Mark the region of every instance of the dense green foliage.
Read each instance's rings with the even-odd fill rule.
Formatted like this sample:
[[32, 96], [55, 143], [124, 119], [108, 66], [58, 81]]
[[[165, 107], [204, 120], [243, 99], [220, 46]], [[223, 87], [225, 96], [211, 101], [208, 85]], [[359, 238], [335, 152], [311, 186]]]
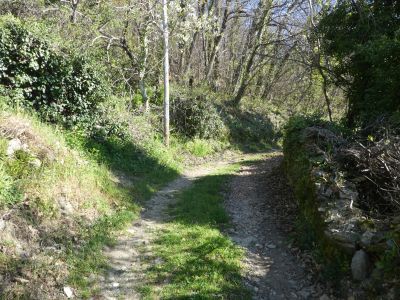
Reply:
[[71, 55], [64, 55], [55, 50], [48, 42], [29, 30], [29, 25], [9, 16], [0, 18], [0, 84], [20, 95], [12, 100], [18, 105], [30, 107], [38, 111], [45, 120], [61, 123], [67, 126], [75, 125], [79, 122], [92, 122], [93, 118], [97, 111], [97, 104], [104, 100], [105, 94], [100, 77], [90, 65], [87, 60], [82, 57]]
[[359, 1], [355, 2], [343, 0], [338, 2], [337, 6], [328, 12], [323, 18], [319, 26], [319, 31], [322, 35], [322, 42], [325, 53], [333, 59], [333, 68], [335, 80], [337, 84], [346, 88], [349, 103], [347, 119], [349, 125], [353, 126], [369, 122], [382, 114], [391, 114], [400, 110], [400, 71], [399, 67], [400, 61], [400, 20], [398, 16], [400, 12], [400, 1]]
[[186, 92], [182, 91], [177, 91], [173, 96], [171, 110], [172, 118], [172, 124], [178, 133], [189, 138], [221, 138], [224, 133], [224, 124], [214, 104], [206, 95]]

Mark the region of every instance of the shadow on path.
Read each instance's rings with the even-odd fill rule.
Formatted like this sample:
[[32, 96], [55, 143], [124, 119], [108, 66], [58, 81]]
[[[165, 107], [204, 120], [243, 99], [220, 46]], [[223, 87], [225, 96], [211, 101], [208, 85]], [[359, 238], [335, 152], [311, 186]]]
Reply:
[[[147, 277], [149, 268], [162, 264], [163, 262], [154, 255], [154, 242], [160, 230], [164, 230], [171, 218], [166, 211], [170, 205], [176, 201], [175, 194], [190, 187], [195, 179], [204, 177], [214, 172], [220, 167], [233, 163], [235, 159], [227, 161], [210, 163], [187, 171], [180, 177], [173, 181], [147, 201], [139, 220], [133, 223], [131, 227], [122, 235], [118, 239], [115, 245], [105, 249], [105, 254], [109, 260], [109, 268], [106, 276], [97, 278], [97, 286], [99, 292], [95, 299], [142, 299], [143, 287], [149, 283]], [[202, 249], [197, 249], [203, 253], [219, 244], [217, 240], [213, 239]], [[160, 287], [165, 283], [160, 282], [151, 283]], [[213, 258], [208, 258], [211, 264]], [[212, 263], [219, 263], [215, 261]]]

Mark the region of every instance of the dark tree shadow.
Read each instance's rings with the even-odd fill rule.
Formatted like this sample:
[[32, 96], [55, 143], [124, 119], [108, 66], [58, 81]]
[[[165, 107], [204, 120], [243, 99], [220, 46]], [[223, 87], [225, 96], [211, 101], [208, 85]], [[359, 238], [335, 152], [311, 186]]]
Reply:
[[[142, 148], [130, 141], [117, 138], [111, 138], [103, 140], [92, 139], [86, 139], [82, 145], [86, 151], [91, 153], [95, 160], [100, 163], [107, 165], [117, 177], [121, 177], [126, 177], [129, 182], [131, 180], [130, 187], [135, 197], [134, 201], [142, 202], [150, 198], [154, 192], [179, 175], [178, 171], [162, 163], [156, 158], [151, 156]], [[121, 178], [121, 182], [125, 180]]]
[[275, 148], [280, 148], [277, 144], [277, 139], [279, 138], [279, 134], [270, 119], [266, 115], [252, 111], [245, 111], [234, 107], [218, 106], [218, 109], [225, 125], [229, 130], [229, 136], [231, 144], [246, 153], [261, 152]]

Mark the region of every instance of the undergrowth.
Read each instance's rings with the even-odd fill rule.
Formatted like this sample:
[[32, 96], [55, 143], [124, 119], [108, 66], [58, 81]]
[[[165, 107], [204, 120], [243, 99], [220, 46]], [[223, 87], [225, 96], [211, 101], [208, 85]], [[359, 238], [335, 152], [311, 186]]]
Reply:
[[195, 139], [191, 140], [190, 140], [184, 144], [184, 148], [191, 154], [197, 157], [205, 157], [213, 154], [222, 150], [228, 146], [227, 143], [222, 142], [213, 140]]

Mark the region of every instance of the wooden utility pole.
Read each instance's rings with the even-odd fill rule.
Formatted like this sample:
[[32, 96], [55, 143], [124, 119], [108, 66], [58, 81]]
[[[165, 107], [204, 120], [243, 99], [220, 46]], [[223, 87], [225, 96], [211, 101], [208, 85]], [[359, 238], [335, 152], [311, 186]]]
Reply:
[[163, 12], [163, 30], [164, 52], [164, 118], [163, 122], [164, 132], [164, 142], [167, 147], [169, 147], [170, 130], [170, 126], [169, 101], [169, 40], [168, 19], [168, 15], [167, 0], [162, 0]]

